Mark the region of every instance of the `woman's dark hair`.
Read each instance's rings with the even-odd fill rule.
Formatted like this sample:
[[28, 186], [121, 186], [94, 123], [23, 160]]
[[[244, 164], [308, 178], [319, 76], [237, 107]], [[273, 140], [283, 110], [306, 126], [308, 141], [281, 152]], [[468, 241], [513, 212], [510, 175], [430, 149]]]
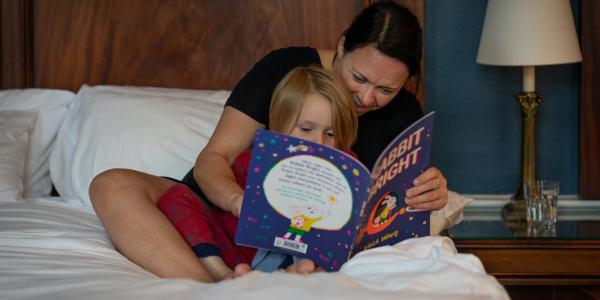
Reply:
[[376, 49], [388, 56], [396, 59], [406, 64], [409, 69], [411, 77], [420, 73], [420, 65], [422, 49], [422, 31], [418, 20], [414, 14], [406, 8], [391, 1], [383, 1], [377, 2], [366, 8], [355, 18], [350, 26], [344, 34], [345, 39], [344, 46], [345, 52], [350, 52], [358, 48], [361, 48], [369, 44], [374, 44]]

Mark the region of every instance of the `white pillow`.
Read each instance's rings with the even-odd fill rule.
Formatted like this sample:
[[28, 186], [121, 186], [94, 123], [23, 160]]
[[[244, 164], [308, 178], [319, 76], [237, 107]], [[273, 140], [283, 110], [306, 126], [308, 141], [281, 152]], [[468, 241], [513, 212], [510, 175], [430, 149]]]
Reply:
[[465, 206], [470, 202], [475, 201], [471, 198], [468, 198], [464, 196], [452, 191], [448, 191], [448, 203], [442, 209], [435, 211], [431, 211], [430, 222], [430, 235], [439, 235], [444, 229], [449, 228], [461, 222], [463, 218], [463, 211]]
[[128, 168], [160, 176], [167, 176], [180, 179], [191, 169], [199, 152], [205, 146], [215, 127], [230, 91], [200, 91], [169, 89], [128, 87], [100, 86], [95, 87], [83, 86], [76, 96], [60, 130], [50, 160], [50, 170], [53, 183], [61, 196], [66, 199], [78, 199], [85, 205], [90, 205], [88, 191], [92, 178], [103, 171], [113, 168]]
[[0, 111], [36, 111], [38, 114], [37, 120], [29, 138], [29, 146], [25, 168], [24, 196], [33, 197], [39, 197], [48, 196], [51, 191], [51, 182], [49, 174], [49, 165], [48, 160], [52, 145], [56, 136], [59, 127], [67, 111], [67, 107], [73, 98], [74, 94], [69, 91], [40, 89], [27, 89], [23, 90], [10, 90], [0, 91]]
[[35, 111], [28, 112], [22, 111], [0, 111], [0, 203], [7, 202], [13, 202], [22, 199], [23, 185], [23, 181], [30, 134], [34, 127], [37, 115]]

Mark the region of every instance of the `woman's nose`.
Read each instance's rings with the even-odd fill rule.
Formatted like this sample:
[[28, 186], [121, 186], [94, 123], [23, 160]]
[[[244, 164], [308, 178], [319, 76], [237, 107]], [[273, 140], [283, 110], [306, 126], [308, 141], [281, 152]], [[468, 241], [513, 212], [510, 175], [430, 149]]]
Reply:
[[360, 94], [359, 92], [359, 97], [360, 103], [364, 106], [372, 106], [375, 104], [374, 97], [374, 88], [372, 87], [365, 87], [365, 88]]

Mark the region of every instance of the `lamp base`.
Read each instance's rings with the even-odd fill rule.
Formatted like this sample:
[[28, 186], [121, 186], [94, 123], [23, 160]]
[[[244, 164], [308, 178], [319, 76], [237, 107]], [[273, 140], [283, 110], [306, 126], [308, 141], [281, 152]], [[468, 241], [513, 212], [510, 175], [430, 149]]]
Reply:
[[503, 207], [502, 212], [503, 219], [507, 222], [521, 222], [526, 221], [526, 207], [524, 201], [521, 199], [513, 199]]
[[523, 200], [515, 200], [513, 199], [503, 207], [502, 211], [502, 215], [506, 226], [512, 231], [515, 237], [524, 236], [523, 233], [527, 231], [527, 226], [525, 206]]
[[526, 207], [524, 199], [524, 193], [522, 183], [535, 181], [535, 149], [536, 115], [538, 107], [543, 98], [535, 92], [522, 92], [515, 96], [521, 108], [523, 120], [522, 121], [522, 128], [523, 132], [522, 137], [522, 180], [515, 196], [509, 203], [505, 205], [502, 211], [502, 216], [506, 222], [521, 222], [526, 221]]

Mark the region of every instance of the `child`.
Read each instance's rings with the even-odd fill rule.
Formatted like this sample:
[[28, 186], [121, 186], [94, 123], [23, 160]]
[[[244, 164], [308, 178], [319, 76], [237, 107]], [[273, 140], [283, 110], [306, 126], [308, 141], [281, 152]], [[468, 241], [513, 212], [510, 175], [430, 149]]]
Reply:
[[[271, 130], [340, 149], [348, 152], [356, 137], [357, 131], [357, 116], [351, 96], [345, 89], [343, 84], [335, 74], [315, 66], [298, 67], [289, 72], [278, 84], [273, 93], [269, 113], [269, 126]], [[205, 202], [187, 186], [181, 183], [173, 186], [158, 199], [157, 206], [166, 215], [199, 258], [205, 268], [215, 281], [231, 278], [234, 274], [233, 269], [240, 264], [251, 264], [257, 250], [233, 244], [238, 219], [232, 213]], [[247, 170], [250, 158], [250, 149], [240, 154], [231, 165], [237, 182], [241, 187], [245, 186]]]

